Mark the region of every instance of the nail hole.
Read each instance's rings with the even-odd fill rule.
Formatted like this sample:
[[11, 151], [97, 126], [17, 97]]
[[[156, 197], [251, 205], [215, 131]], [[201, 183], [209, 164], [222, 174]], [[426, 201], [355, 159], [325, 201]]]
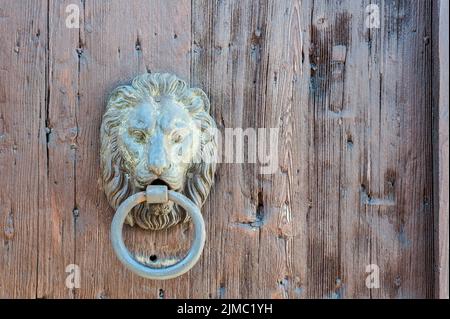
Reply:
[[156, 255], [152, 255], [149, 257], [150, 261], [155, 262], [157, 260], [157, 256]]
[[139, 37], [136, 39], [135, 45], [135, 49], [136, 51], [140, 51], [141, 49], [141, 43]]
[[347, 137], [347, 142], [348, 146], [353, 146], [353, 138], [351, 134], [350, 133]]

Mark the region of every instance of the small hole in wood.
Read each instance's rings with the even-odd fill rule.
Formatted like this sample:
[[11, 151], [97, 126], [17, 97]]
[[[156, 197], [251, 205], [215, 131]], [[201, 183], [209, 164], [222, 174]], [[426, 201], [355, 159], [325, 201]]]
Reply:
[[351, 134], [350, 134], [348, 135], [347, 136], [347, 142], [348, 146], [353, 146], [353, 138]]
[[149, 257], [150, 261], [155, 262], [157, 260], [157, 256], [156, 255], [152, 255]]

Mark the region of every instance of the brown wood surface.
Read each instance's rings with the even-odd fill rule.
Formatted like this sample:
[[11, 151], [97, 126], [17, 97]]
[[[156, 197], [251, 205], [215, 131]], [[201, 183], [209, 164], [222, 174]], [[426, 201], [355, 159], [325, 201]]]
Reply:
[[436, 53], [435, 55], [440, 61], [434, 65], [436, 71], [434, 81], [440, 84], [434, 87], [436, 99], [434, 113], [435, 117], [434, 122], [435, 127], [434, 146], [435, 184], [434, 199], [436, 215], [435, 220], [436, 239], [435, 241], [436, 265], [437, 273], [435, 282], [436, 284], [436, 297], [443, 299], [449, 299], [449, 188], [449, 92], [448, 88], [449, 84], [449, 74], [447, 70], [449, 69], [449, 34], [447, 31], [449, 27], [449, 2], [440, 0], [435, 8], [436, 16], [439, 16], [439, 20], [434, 23], [435, 30], [440, 32], [434, 36], [439, 37], [439, 42], [434, 44], [433, 49]]
[[[433, 1], [380, 0], [381, 29], [367, 29], [365, 7], [374, 1], [340, 0], [221, 1], [199, 0], [115, 1], [73, 0], [26, 1], [0, 0], [0, 235], [0, 298], [408, 298], [436, 298], [436, 236], [433, 190], [433, 132], [432, 117], [434, 53], [432, 49], [439, 38], [432, 34]], [[100, 187], [99, 150], [99, 128], [108, 92], [142, 72], [173, 72], [192, 84], [204, 89], [211, 101], [213, 115], [219, 128], [279, 128], [279, 167], [275, 174], [261, 175], [257, 164], [220, 164], [216, 176], [216, 183], [202, 211], [207, 226], [207, 243], [200, 261], [187, 275], [163, 282], [142, 279], [126, 270], [115, 257], [108, 236], [113, 213]], [[187, 224], [162, 232], [148, 232], [125, 227], [126, 244], [144, 260], [156, 255], [157, 262], [182, 255], [188, 249], [193, 229]], [[68, 29], [65, 24], [67, 4], [78, 4], [81, 14], [80, 29]], [[68, 289], [65, 284], [67, 264], [80, 266], [81, 288]], [[374, 263], [380, 268], [380, 288], [366, 288], [366, 266]]]

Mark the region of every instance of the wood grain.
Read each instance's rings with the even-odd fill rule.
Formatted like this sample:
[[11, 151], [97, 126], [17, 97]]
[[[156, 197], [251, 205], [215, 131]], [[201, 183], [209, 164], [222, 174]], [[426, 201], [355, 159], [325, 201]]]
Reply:
[[448, 15], [449, 7], [449, 3], [445, 1], [438, 1], [435, 5], [435, 12], [439, 19], [435, 22], [434, 37], [439, 39], [433, 46], [435, 57], [440, 62], [435, 64], [436, 75], [433, 79], [438, 84], [434, 87], [436, 96], [434, 113], [435, 117], [434, 128], [435, 126], [434, 146], [434, 152], [435, 156], [434, 161], [435, 167], [434, 172], [435, 182], [434, 197], [435, 209], [435, 228], [436, 278], [436, 298], [449, 299], [449, 95], [448, 91], [449, 75], [447, 71], [449, 67], [449, 35], [447, 31], [449, 26], [449, 19]]
[[38, 263], [39, 249], [38, 240], [40, 220], [44, 210], [45, 193], [41, 186], [47, 184], [47, 166], [45, 125], [46, 103], [46, 78], [47, 62], [46, 58], [47, 42], [47, 6], [45, 2], [29, 1], [0, 1], [0, 40], [2, 44], [0, 50], [0, 194], [0, 230], [1, 234], [0, 253], [0, 298], [32, 298], [36, 296], [37, 282], [40, 273]]
[[40, 215], [38, 240], [39, 252], [38, 260], [39, 269], [36, 298], [73, 298], [75, 290], [66, 288], [66, 278], [69, 274], [65, 268], [75, 263], [75, 225], [78, 212], [76, 201], [76, 177], [75, 173], [78, 130], [78, 99], [79, 95], [78, 66], [79, 29], [70, 29], [66, 27], [66, 7], [74, 1], [49, 1], [48, 22], [48, 39], [46, 86], [47, 88], [45, 122], [46, 141], [47, 181], [39, 187], [43, 192], [42, 200], [44, 204]]
[[371, 34], [372, 49], [379, 50], [379, 54], [372, 54], [372, 64], [369, 70], [371, 76], [376, 77], [369, 107], [369, 125], [366, 133], [368, 146], [367, 153], [369, 157], [363, 182], [368, 199], [367, 209], [370, 213], [369, 220], [373, 227], [370, 233], [370, 254], [371, 262], [379, 265], [382, 276], [380, 289], [372, 291], [372, 298], [414, 298], [433, 297], [433, 274], [430, 270], [433, 266], [433, 252], [431, 248], [433, 241], [432, 178], [432, 160], [431, 99], [432, 95], [431, 82], [432, 73], [431, 54], [431, 25], [430, 13], [432, 3], [428, 1], [407, 2], [401, 1], [386, 3], [382, 10], [383, 22], [379, 33]]
[[[432, 111], [436, 60], [433, 50], [439, 40], [433, 32], [432, 1], [383, 0], [379, 3], [381, 28], [367, 29], [365, 7], [374, 1], [282, 0], [278, 1], [222, 0], [54, 1], [45, 2], [0, 0], [1, 47], [0, 52], [0, 227], [4, 239], [0, 247], [0, 297], [53, 298], [430, 298], [445, 294], [439, 280], [446, 272], [435, 273], [436, 262], [445, 269], [445, 241], [439, 241], [449, 229], [438, 225], [448, 217], [448, 198], [442, 195], [448, 182], [448, 166], [434, 167]], [[99, 127], [109, 91], [143, 72], [172, 72], [206, 91], [219, 129], [278, 128], [278, 164], [275, 174], [260, 174], [261, 163], [221, 163], [216, 174], [216, 183], [202, 211], [207, 226], [207, 243], [199, 263], [185, 276], [162, 282], [141, 279], [122, 267], [110, 247], [109, 232], [113, 214], [100, 187], [99, 150]], [[125, 227], [125, 244], [143, 260], [156, 259], [156, 264], [184, 255], [192, 238], [192, 227], [184, 225], [160, 233]], [[445, 95], [441, 97], [440, 119], [439, 150], [448, 150]], [[67, 5], [73, 3], [80, 7], [80, 29], [68, 29], [65, 24]], [[73, 263], [80, 267], [81, 288], [66, 288], [66, 267]], [[380, 271], [380, 289], [366, 288], [367, 265], [377, 264]], [[438, 171], [439, 191], [433, 193], [433, 168]], [[443, 165], [449, 153], [440, 152], [439, 163]]]
[[[99, 128], [107, 96], [114, 87], [127, 82], [136, 75], [148, 71], [165, 71], [175, 73], [189, 81], [190, 55], [190, 31], [190, 1], [152, 1], [150, 6], [147, 1], [128, 3], [121, 1], [107, 2], [85, 2], [83, 10], [83, 26], [81, 32], [81, 42], [83, 46], [83, 53], [80, 59], [80, 95], [78, 123], [79, 127], [76, 170], [77, 204], [79, 211], [76, 227], [76, 262], [83, 271], [79, 298], [114, 298], [125, 297], [148, 298], [188, 296], [189, 276], [165, 282], [151, 281], [140, 278], [126, 270], [116, 258], [111, 248], [109, 237], [110, 224], [114, 213], [107, 203], [100, 187], [99, 152]], [[147, 258], [152, 255], [162, 258], [184, 253], [188, 247], [188, 235], [184, 235], [184, 229], [180, 227], [164, 232], [149, 233], [127, 227], [125, 234], [127, 243], [130, 249]], [[133, 23], [121, 23], [121, 21], [133, 21]]]

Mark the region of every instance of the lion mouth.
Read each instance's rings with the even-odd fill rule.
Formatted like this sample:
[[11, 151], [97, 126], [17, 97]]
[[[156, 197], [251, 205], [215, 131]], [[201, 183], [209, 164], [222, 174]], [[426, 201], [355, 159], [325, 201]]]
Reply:
[[167, 190], [179, 191], [179, 185], [170, 181], [160, 177], [152, 180], [148, 180], [136, 178], [134, 181], [134, 183], [137, 188], [137, 190], [145, 190], [148, 186], [152, 185], [159, 186], [165, 186], [169, 189]]
[[165, 181], [162, 179], [156, 179], [149, 184], [150, 185], [167, 186], [167, 187], [169, 190], [173, 190], [172, 189], [171, 185], [170, 185]]

